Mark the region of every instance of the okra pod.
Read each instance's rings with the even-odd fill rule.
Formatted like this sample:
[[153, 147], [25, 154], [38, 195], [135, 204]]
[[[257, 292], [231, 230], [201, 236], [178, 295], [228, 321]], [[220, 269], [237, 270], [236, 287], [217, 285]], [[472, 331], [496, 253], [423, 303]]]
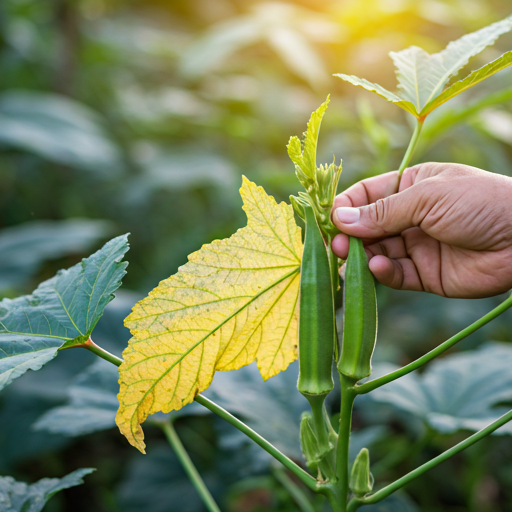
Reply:
[[298, 390], [307, 398], [312, 397], [326, 396], [333, 388], [332, 368], [334, 348], [334, 305], [329, 263], [325, 244], [319, 227], [317, 223], [313, 209], [309, 206], [304, 206], [306, 229], [300, 279], [299, 357], [299, 369]]
[[371, 375], [371, 360], [376, 341], [377, 329], [377, 307], [374, 278], [369, 269], [367, 257], [365, 253], [362, 241], [358, 238], [350, 237], [349, 253], [346, 263], [344, 289], [344, 315], [343, 336], [341, 356], [338, 365], [338, 370], [344, 375], [357, 381]]

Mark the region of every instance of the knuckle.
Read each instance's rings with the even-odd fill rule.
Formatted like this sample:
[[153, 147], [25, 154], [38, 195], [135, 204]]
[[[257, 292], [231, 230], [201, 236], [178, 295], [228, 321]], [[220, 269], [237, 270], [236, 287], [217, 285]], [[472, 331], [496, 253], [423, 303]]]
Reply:
[[388, 215], [388, 207], [389, 201], [385, 199], [378, 199], [374, 204], [372, 208], [370, 208], [368, 212], [369, 214], [369, 219], [371, 223], [379, 227], [385, 222]]

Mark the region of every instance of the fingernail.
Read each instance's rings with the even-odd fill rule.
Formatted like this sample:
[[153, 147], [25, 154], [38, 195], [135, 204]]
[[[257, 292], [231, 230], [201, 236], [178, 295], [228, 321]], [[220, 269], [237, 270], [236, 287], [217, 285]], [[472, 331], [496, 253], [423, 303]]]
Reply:
[[346, 207], [340, 207], [336, 209], [336, 214], [338, 218], [342, 223], [347, 224], [352, 224], [358, 222], [360, 217], [360, 211], [358, 208]]

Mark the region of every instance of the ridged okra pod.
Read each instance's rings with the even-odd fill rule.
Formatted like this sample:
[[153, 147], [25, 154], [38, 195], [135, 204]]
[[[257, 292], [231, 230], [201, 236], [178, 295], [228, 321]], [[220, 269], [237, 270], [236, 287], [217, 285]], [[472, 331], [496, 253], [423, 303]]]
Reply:
[[349, 253], [346, 263], [344, 289], [344, 315], [343, 336], [341, 356], [338, 365], [338, 370], [344, 375], [357, 381], [371, 375], [371, 359], [375, 347], [377, 331], [377, 308], [374, 278], [369, 269], [367, 257], [361, 239], [350, 237]]
[[329, 263], [325, 244], [313, 210], [310, 206], [304, 206], [306, 227], [300, 282], [299, 356], [299, 371], [298, 390], [307, 398], [325, 396], [333, 389], [332, 367], [334, 348], [334, 304]]
[[318, 443], [318, 467], [325, 478], [330, 480], [335, 478], [335, 474], [333, 454], [334, 446], [329, 437], [329, 426], [326, 422], [324, 411], [325, 398], [334, 386], [332, 371], [335, 327], [333, 289], [331, 282], [330, 270], [326, 247], [312, 207], [308, 205], [303, 205], [306, 230], [301, 270], [300, 291], [299, 350], [299, 370], [298, 389], [310, 402], [315, 437]]

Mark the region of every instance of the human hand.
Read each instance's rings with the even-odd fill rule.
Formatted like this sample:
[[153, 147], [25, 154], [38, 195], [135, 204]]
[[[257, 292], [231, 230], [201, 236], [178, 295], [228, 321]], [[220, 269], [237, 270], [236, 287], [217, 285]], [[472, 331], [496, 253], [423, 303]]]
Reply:
[[425, 163], [406, 169], [401, 179], [399, 192], [394, 195], [399, 173], [393, 172], [363, 180], [336, 197], [332, 213], [333, 222], [342, 233], [335, 236], [332, 243], [333, 253], [346, 260], [349, 246], [348, 235], [363, 238], [371, 272], [380, 283], [395, 289], [425, 291], [447, 297], [474, 298], [493, 296], [512, 288], [512, 178], [487, 172], [467, 165], [444, 163]]

